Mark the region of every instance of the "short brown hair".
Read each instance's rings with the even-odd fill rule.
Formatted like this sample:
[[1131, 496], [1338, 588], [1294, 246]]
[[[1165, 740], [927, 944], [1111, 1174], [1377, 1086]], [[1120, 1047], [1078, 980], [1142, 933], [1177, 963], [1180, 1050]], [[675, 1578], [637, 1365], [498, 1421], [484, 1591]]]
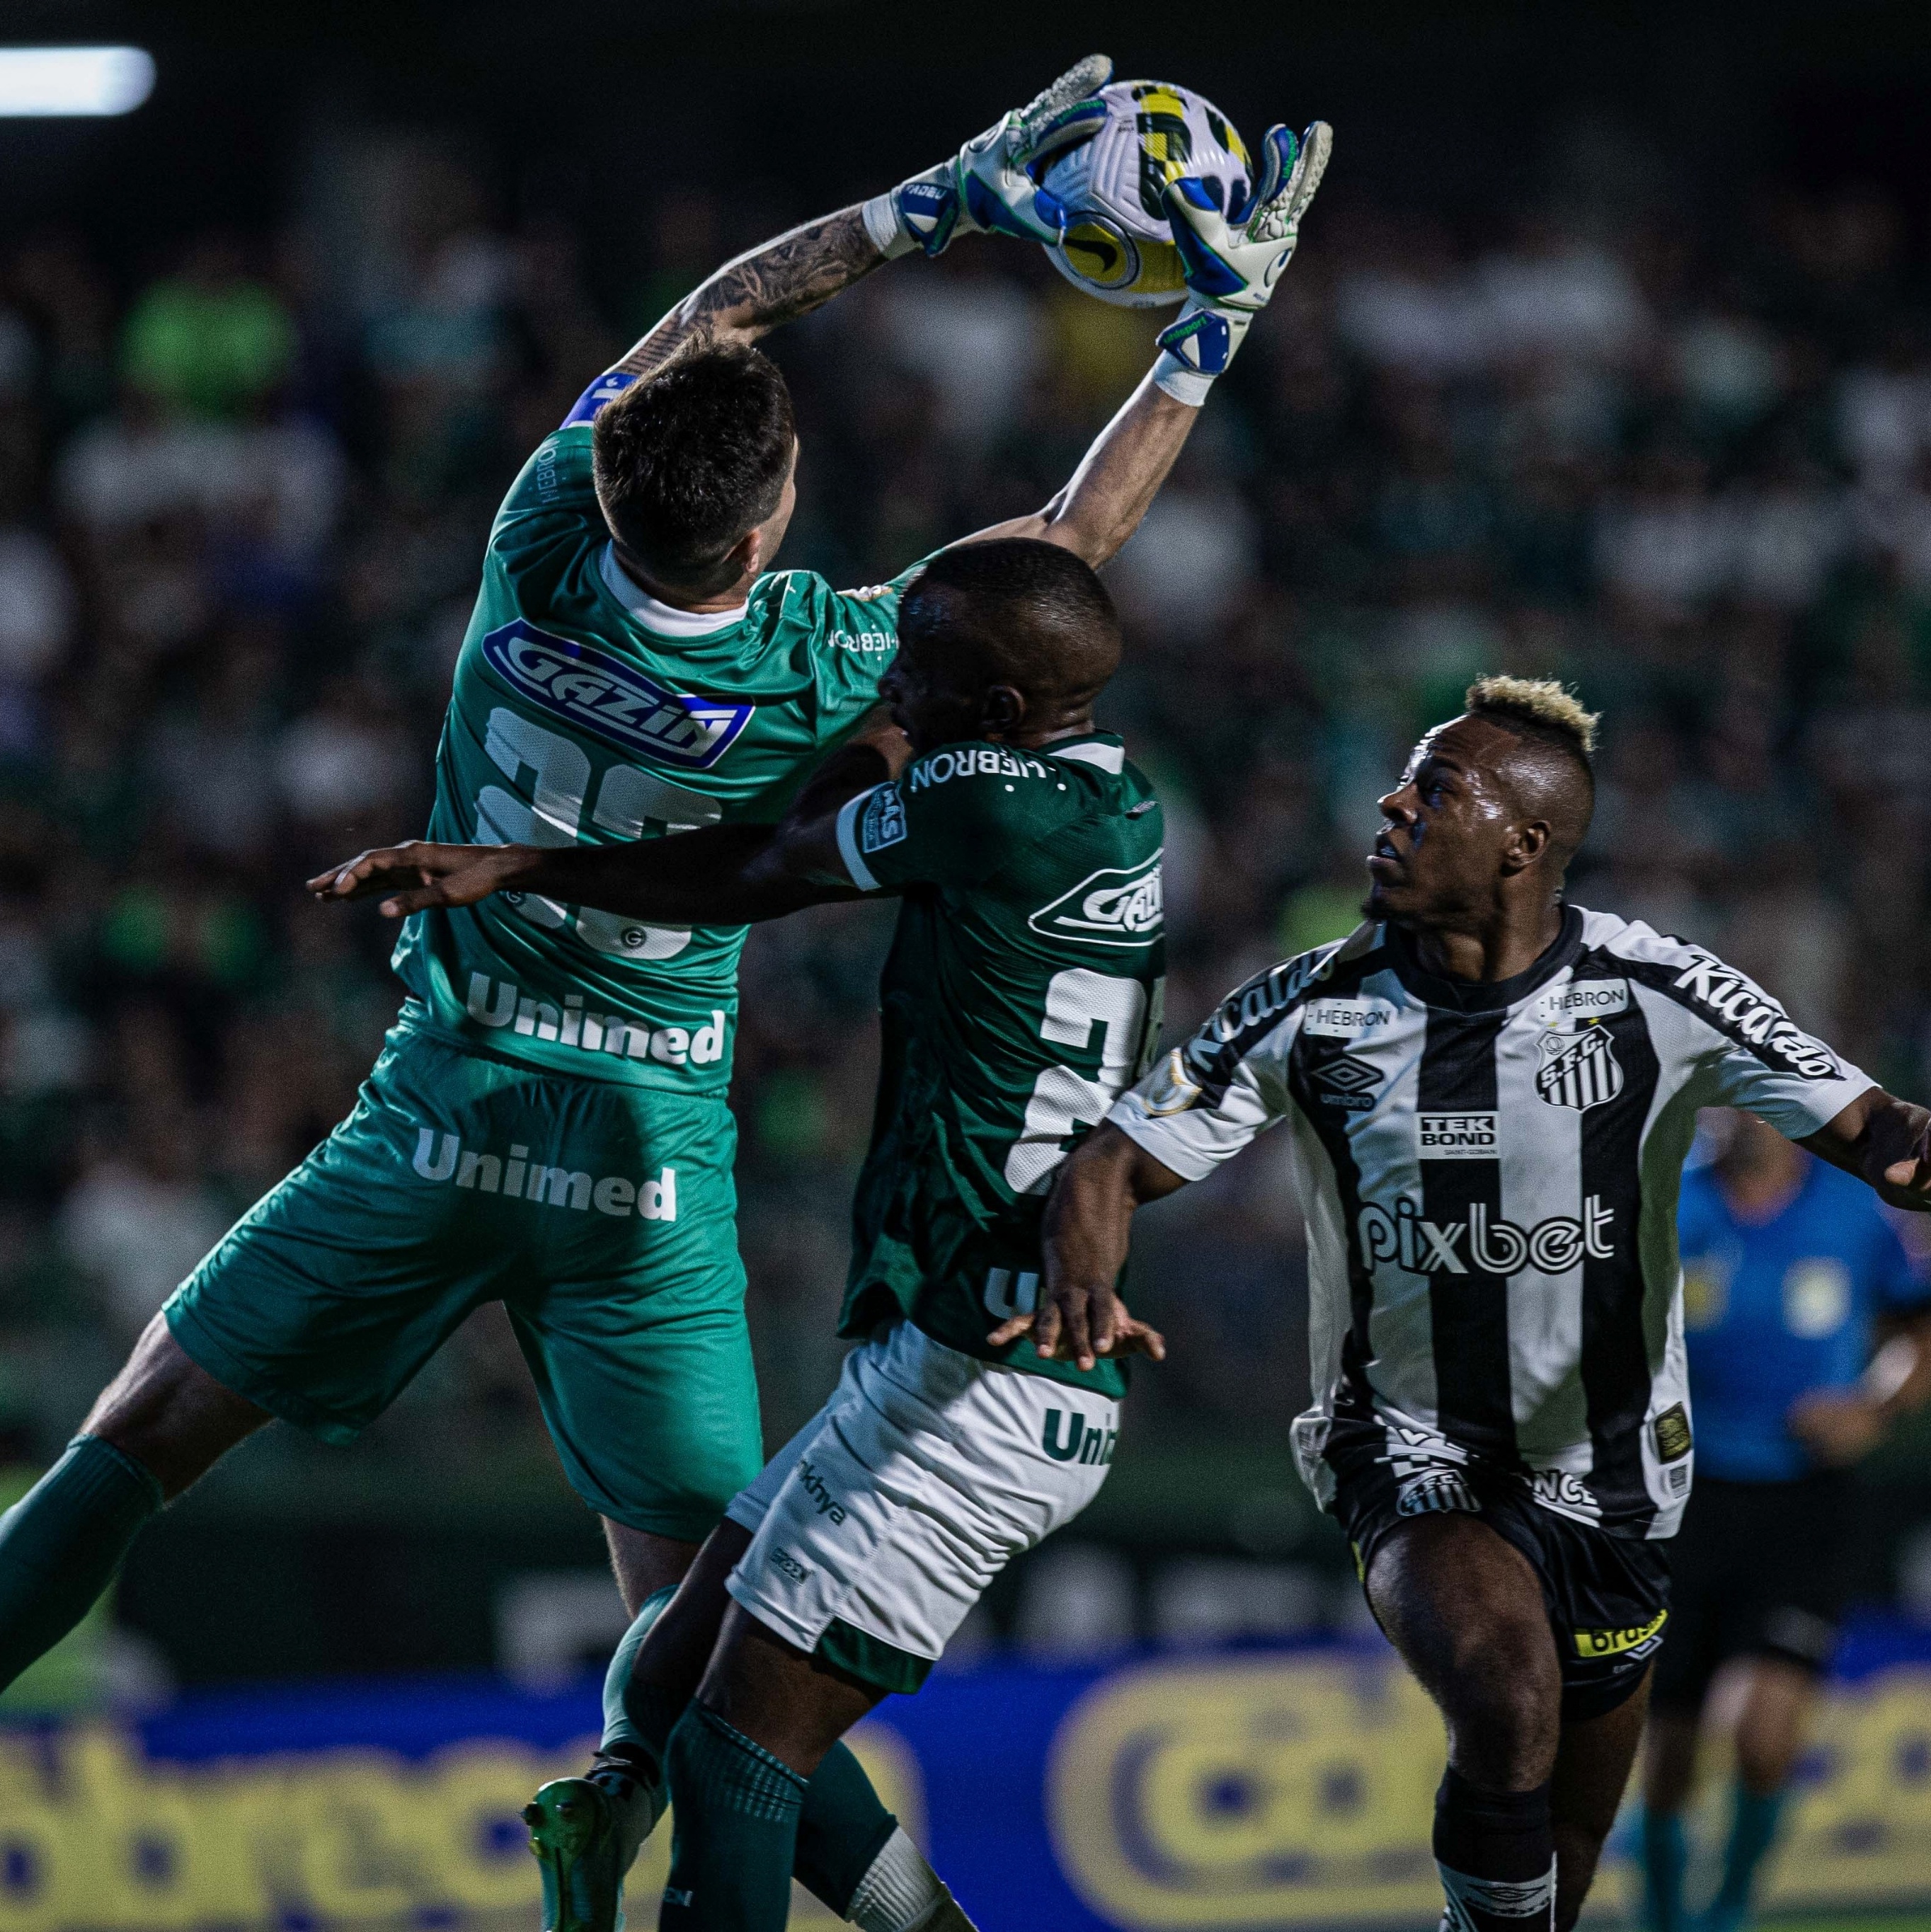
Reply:
[[598, 498], [613, 535], [656, 578], [677, 588], [701, 589], [734, 546], [778, 508], [797, 439], [791, 398], [782, 373], [769, 358], [750, 346], [687, 344], [650, 376], [635, 383], [598, 411], [593, 427], [593, 474]]

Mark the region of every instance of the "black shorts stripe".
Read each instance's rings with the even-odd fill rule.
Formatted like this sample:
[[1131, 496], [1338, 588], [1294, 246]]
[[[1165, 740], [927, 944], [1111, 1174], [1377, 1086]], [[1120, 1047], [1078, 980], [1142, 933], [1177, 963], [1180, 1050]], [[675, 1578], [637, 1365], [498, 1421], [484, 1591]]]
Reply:
[[[1501, 1218], [1501, 1176], [1498, 1160], [1421, 1160], [1422, 1196], [1422, 1240], [1438, 1265], [1428, 1272], [1438, 1424], [1449, 1437], [1506, 1465], [1517, 1460], [1512, 1396], [1506, 1277], [1478, 1268], [1465, 1234], [1438, 1236], [1435, 1231], [1467, 1230], [1478, 1203], [1492, 1222]], [[1506, 1012], [1465, 1013], [1430, 1008], [1418, 1077], [1417, 1107], [1425, 1113], [1492, 1112], [1498, 1104], [1495, 1052]]]

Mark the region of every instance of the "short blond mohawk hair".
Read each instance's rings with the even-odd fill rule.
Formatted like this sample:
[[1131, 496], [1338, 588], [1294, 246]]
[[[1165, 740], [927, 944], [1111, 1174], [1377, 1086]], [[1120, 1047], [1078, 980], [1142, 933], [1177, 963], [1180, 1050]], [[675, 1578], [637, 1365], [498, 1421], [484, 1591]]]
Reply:
[[1557, 680], [1496, 674], [1479, 678], [1467, 688], [1465, 702], [1469, 713], [1530, 722], [1572, 738], [1585, 755], [1594, 752], [1600, 714], [1587, 710], [1575, 694]]

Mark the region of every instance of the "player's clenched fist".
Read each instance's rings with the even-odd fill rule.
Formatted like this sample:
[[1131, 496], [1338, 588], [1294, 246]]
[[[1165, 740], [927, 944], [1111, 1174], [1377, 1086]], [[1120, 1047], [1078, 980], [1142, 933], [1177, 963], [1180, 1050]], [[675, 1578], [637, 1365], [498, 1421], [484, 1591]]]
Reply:
[[488, 848], [413, 841], [399, 845], [368, 850], [349, 864], [320, 874], [308, 882], [308, 890], [317, 898], [329, 901], [362, 899], [386, 893], [378, 909], [386, 917], [401, 918], [431, 907], [453, 908], [471, 904], [514, 883], [523, 863], [522, 848], [512, 846]]

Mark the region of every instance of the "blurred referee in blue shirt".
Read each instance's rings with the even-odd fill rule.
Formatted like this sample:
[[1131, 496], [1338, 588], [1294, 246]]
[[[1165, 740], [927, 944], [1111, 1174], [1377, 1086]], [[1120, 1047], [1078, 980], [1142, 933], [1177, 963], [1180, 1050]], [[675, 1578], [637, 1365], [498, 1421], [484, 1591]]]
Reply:
[[1647, 1751], [1643, 1834], [1648, 1923], [1654, 1932], [1684, 1932], [1683, 1808], [1690, 1793], [1705, 1696], [1719, 1664], [1747, 1659], [1748, 1685], [1735, 1733], [1737, 1781], [1724, 1868], [1701, 1932], [1734, 1932], [1748, 1920], [1754, 1876], [1775, 1835], [1778, 1814], [1842, 1607], [1854, 1514], [1850, 1468], [1878, 1442], [1891, 1421], [1931, 1395], [1931, 1294], [1867, 1186], [1815, 1159], [1747, 1113], [1714, 1114], [1716, 1157], [1685, 1177], [1679, 1216], [1697, 1475], [1673, 1552], [1673, 1609], [1653, 1682]]

